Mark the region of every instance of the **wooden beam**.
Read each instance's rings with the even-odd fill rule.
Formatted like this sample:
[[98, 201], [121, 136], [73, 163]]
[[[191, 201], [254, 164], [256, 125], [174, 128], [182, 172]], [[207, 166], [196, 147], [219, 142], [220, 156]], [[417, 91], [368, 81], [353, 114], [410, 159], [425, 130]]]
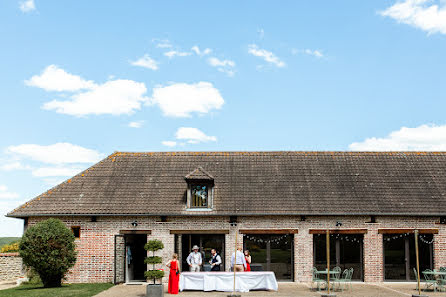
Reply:
[[238, 231], [242, 234], [296, 234], [298, 233], [298, 229], [241, 229]]
[[[365, 234], [367, 233], [367, 229], [333, 229], [329, 230], [330, 234]], [[326, 234], [327, 232], [327, 230], [321, 229], [310, 229], [309, 232], [309, 234]]]
[[170, 230], [170, 234], [229, 234], [229, 230]]
[[122, 234], [146, 234], [150, 235], [151, 234], [151, 230], [120, 230], [119, 233]]
[[[413, 229], [378, 229], [378, 233], [381, 234], [397, 234], [414, 233], [415, 229], [416, 228], [411, 228]], [[437, 229], [429, 229], [423, 228], [425, 229], [417, 229], [419, 232], [419, 234], [438, 234], [439, 230]]]

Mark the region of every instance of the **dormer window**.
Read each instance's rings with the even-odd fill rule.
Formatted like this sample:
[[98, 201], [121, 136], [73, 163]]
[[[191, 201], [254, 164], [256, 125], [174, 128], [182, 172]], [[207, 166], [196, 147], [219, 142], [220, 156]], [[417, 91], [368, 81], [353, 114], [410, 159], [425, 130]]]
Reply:
[[213, 190], [214, 180], [212, 176], [208, 173], [200, 166], [185, 177], [188, 184], [187, 195], [187, 209], [197, 209], [208, 210], [212, 209], [213, 197]]
[[208, 196], [209, 187], [206, 185], [198, 184], [191, 184], [190, 188], [191, 194], [191, 207], [194, 208], [202, 208], [200, 207], [208, 208], [208, 200], [209, 194]]

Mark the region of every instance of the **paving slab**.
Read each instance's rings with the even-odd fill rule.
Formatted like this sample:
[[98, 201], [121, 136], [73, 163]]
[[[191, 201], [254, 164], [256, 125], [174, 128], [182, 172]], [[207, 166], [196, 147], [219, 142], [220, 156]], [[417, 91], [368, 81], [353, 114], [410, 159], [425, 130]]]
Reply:
[[[417, 293], [415, 289], [416, 285], [409, 283], [391, 284], [383, 283], [375, 284], [353, 283], [351, 291], [347, 290], [342, 292], [338, 291], [335, 292], [337, 297], [401, 297], [410, 296]], [[279, 283], [279, 289], [277, 292], [271, 291], [254, 291], [246, 293], [237, 293], [243, 296], [257, 296], [261, 297], [265, 296], [278, 297], [320, 297], [322, 293], [310, 288], [311, 284], [303, 283]], [[117, 285], [95, 296], [97, 297], [141, 297], [145, 296], [146, 288], [146, 284], [140, 284], [136, 285]], [[225, 297], [230, 294], [226, 292], [212, 292], [190, 291], [179, 292], [179, 296], [200, 297]], [[446, 296], [445, 292], [425, 292], [429, 297]], [[165, 296], [172, 296], [167, 293], [167, 287], [165, 287]]]

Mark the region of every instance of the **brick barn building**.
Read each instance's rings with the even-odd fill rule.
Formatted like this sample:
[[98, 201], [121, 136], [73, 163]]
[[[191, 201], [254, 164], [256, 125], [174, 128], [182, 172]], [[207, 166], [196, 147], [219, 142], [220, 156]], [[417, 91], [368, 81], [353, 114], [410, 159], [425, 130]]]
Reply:
[[[145, 256], [144, 244], [151, 239], [161, 239], [164, 243], [163, 257], [166, 262], [173, 252], [177, 252], [185, 270], [185, 258], [195, 244], [201, 247], [207, 263], [211, 248], [216, 248], [222, 256], [225, 269], [229, 270], [230, 255], [233, 251], [236, 234], [245, 247], [252, 252], [253, 269], [274, 271], [278, 280], [311, 281], [311, 268], [325, 266], [325, 230], [330, 230], [332, 265], [355, 268], [354, 279], [370, 282], [414, 279], [413, 269], [415, 263], [413, 230], [418, 229], [420, 233], [420, 253], [421, 269], [446, 267], [446, 153], [408, 152], [180, 152], [129, 153], [116, 152], [95, 165], [10, 212], [7, 216], [24, 219], [25, 228], [49, 217], [59, 217], [75, 234], [78, 253], [78, 260], [68, 276], [68, 282], [121, 282], [142, 280], [146, 268], [142, 261]], [[126, 256], [129, 248], [132, 256], [130, 262]]]

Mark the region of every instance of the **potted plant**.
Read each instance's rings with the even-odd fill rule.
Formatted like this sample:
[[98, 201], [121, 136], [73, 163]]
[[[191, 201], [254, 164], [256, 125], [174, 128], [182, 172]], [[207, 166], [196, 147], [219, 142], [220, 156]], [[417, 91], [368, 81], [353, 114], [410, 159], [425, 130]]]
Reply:
[[152, 264], [152, 269], [145, 272], [145, 276], [148, 281], [153, 281], [153, 283], [149, 283], [147, 286], [146, 296], [151, 297], [163, 297], [164, 291], [162, 281], [157, 283], [158, 278], [160, 281], [164, 275], [164, 271], [161, 269], [156, 269], [154, 265], [162, 263], [162, 258], [158, 256], [155, 256], [155, 252], [156, 252], [164, 248], [163, 244], [160, 240], [156, 240], [151, 240], [147, 242], [144, 246], [145, 250], [152, 252], [152, 256], [146, 257], [145, 260], [145, 264]]

